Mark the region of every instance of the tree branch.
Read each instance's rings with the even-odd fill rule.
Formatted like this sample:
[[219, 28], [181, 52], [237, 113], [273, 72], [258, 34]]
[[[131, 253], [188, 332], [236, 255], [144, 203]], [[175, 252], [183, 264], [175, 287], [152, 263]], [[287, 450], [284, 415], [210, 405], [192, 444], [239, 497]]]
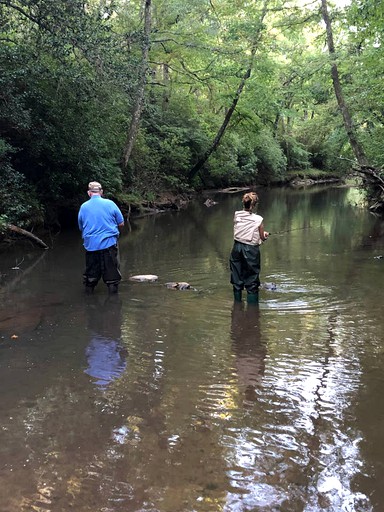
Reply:
[[41, 247], [45, 249], [49, 248], [42, 240], [28, 231], [11, 224], [10, 224], [6, 226], [8, 230], [24, 236], [30, 239], [35, 243]]

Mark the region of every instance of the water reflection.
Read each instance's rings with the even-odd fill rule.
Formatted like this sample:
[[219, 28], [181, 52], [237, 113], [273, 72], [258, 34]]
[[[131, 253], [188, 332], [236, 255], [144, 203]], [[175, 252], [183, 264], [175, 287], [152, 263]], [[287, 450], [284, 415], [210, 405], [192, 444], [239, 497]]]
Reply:
[[[124, 512], [131, 511], [182, 512], [241, 511], [366, 512], [384, 508], [381, 430], [384, 414], [381, 397], [384, 385], [383, 315], [384, 285], [383, 260], [374, 258], [384, 253], [383, 225], [368, 213], [352, 207], [344, 190], [289, 191], [283, 189], [262, 191], [263, 212], [272, 231], [287, 230], [284, 234], [272, 236], [263, 249], [263, 280], [276, 283], [277, 290], [261, 289], [259, 307], [233, 303], [227, 261], [232, 241], [232, 215], [242, 197], [220, 197], [212, 209], [196, 202], [188, 210], [139, 220], [140, 228], [121, 238], [124, 276], [144, 273], [159, 274], [159, 282], [143, 286], [126, 281], [116, 304], [103, 293], [84, 298], [72, 268], [82, 268], [82, 249], [77, 232], [58, 239], [52, 249], [32, 268], [37, 253], [13, 269], [24, 255], [1, 257], [2, 289], [0, 311], [0, 382], [3, 395], [0, 407], [0, 512], [28, 511]], [[170, 291], [160, 283], [175, 281], [190, 281], [201, 293]]]
[[238, 377], [239, 389], [244, 395], [245, 401], [254, 401], [257, 397], [257, 387], [260, 383], [265, 369], [266, 347], [261, 338], [260, 321], [260, 313], [259, 306], [254, 304], [234, 303], [232, 311], [231, 333], [232, 345], [232, 350], [236, 357], [236, 369]]
[[[363, 246], [370, 246], [375, 249], [383, 250], [384, 246], [384, 220], [381, 218], [376, 218], [376, 219], [370, 230], [363, 236], [362, 243]], [[380, 253], [379, 256], [383, 257], [384, 255], [383, 253]]]
[[121, 342], [121, 311], [122, 303], [120, 297], [110, 295], [102, 299], [96, 296], [87, 297], [88, 302], [87, 306], [89, 330], [91, 334], [91, 339], [85, 351], [88, 365], [84, 372], [93, 378], [96, 385], [102, 388], [120, 376], [124, 371], [127, 365], [126, 360], [127, 352]]

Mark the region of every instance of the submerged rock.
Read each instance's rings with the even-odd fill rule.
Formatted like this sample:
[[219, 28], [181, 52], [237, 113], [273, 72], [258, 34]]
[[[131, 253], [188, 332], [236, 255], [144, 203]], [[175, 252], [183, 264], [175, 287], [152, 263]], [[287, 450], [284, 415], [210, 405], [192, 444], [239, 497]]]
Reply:
[[165, 285], [168, 289], [183, 290], [195, 290], [189, 283], [185, 282], [167, 282], [169, 283], [165, 283]]
[[205, 206], [210, 207], [211, 207], [217, 204], [218, 203], [210, 198], [208, 198], [204, 203]]
[[158, 277], [157, 275], [137, 275], [129, 277], [129, 280], [139, 282], [153, 282], [157, 281]]
[[260, 286], [261, 289], [263, 289], [271, 291], [275, 291], [277, 290], [277, 286], [275, 282], [274, 284], [273, 282], [271, 283], [262, 283]]

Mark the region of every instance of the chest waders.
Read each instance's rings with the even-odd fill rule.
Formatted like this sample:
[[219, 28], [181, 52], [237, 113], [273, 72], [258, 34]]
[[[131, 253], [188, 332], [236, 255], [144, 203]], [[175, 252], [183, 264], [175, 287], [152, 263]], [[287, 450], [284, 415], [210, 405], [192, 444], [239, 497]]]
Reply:
[[260, 252], [259, 245], [253, 245], [245, 244], [241, 242], [235, 241], [233, 247], [230, 257], [230, 262], [231, 277], [230, 281], [233, 286], [234, 300], [237, 302], [242, 300], [242, 290], [247, 290], [247, 303], [258, 303], [258, 292], [260, 284], [259, 273], [260, 275]]

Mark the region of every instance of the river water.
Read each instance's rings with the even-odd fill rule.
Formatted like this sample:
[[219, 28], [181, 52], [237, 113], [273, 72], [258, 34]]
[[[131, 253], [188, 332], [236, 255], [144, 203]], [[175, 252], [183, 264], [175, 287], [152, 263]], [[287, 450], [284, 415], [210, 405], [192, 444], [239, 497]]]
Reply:
[[[104, 512], [307, 511], [384, 511], [384, 445], [381, 438], [384, 425], [384, 257], [384, 224], [362, 207], [359, 191], [352, 188], [329, 188], [260, 190], [259, 212], [272, 235], [262, 247], [262, 285], [275, 284], [276, 290], [261, 289], [259, 306], [233, 303], [227, 260], [232, 246], [232, 211], [241, 208], [241, 194], [216, 194], [217, 205], [207, 208], [202, 197], [181, 211], [139, 219], [122, 233], [120, 244], [123, 280], [118, 297], [109, 297], [102, 282], [93, 296], [84, 296], [81, 284], [84, 255], [78, 231], [62, 233], [47, 241], [51, 248], [46, 251], [28, 245], [10, 247], [0, 255], [0, 389], [0, 512], [49, 511]], [[135, 274], [157, 274], [156, 283], [136, 283], [128, 279]], [[195, 290], [172, 290], [163, 285], [170, 281], [188, 281]]]

